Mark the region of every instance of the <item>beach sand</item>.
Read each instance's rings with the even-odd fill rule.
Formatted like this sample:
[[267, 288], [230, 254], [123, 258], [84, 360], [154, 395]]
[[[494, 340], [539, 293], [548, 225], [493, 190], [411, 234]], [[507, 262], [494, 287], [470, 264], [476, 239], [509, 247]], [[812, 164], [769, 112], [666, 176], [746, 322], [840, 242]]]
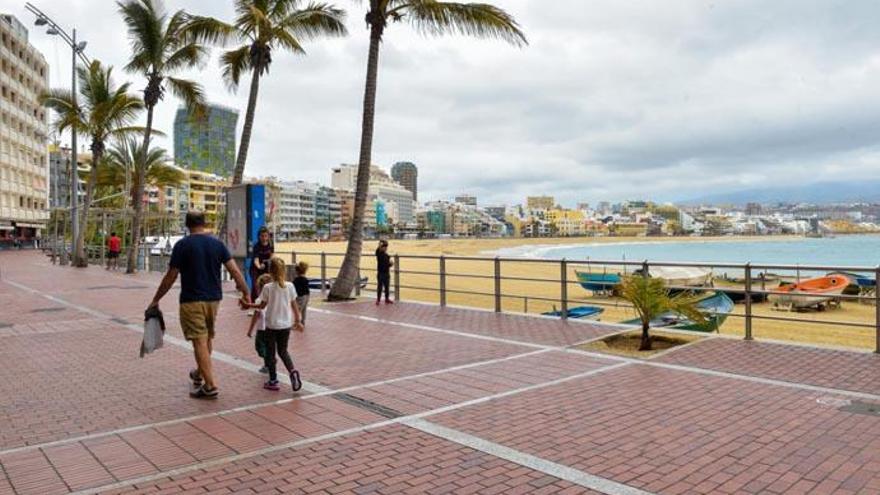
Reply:
[[[447, 304], [490, 309], [494, 307], [494, 276], [495, 265], [493, 260], [458, 259], [461, 257], [493, 257], [496, 251], [526, 246], [533, 247], [613, 242], [710, 242], [714, 240], [752, 242], [769, 242], [792, 239], [792, 237], [674, 238], [615, 238], [465, 239], [410, 240], [392, 241], [389, 252], [400, 256], [400, 271], [401, 299], [439, 304], [439, 255], [453, 258], [446, 260]], [[506, 261], [501, 262], [502, 310], [512, 312], [539, 313], [560, 308], [561, 291], [561, 266], [557, 263], [539, 263], [534, 260]], [[873, 350], [875, 343], [875, 329], [817, 323], [765, 320], [754, 318], [753, 335], [758, 338]], [[753, 315], [776, 318], [795, 318], [817, 322], [825, 320], [874, 325], [875, 306], [854, 301], [844, 301], [840, 308], [808, 312], [776, 312], [769, 303], [753, 304]], [[618, 322], [635, 318], [635, 314], [625, 301], [616, 298], [596, 297], [576, 284], [575, 270], [602, 270], [594, 266], [569, 264], [567, 272], [569, 307], [580, 305], [599, 305], [605, 309], [600, 321]], [[335, 277], [346, 246], [345, 242], [279, 243], [276, 250], [279, 254], [297, 252], [297, 260], [306, 260], [312, 267], [308, 276], [320, 277], [320, 252], [326, 253], [328, 278]], [[368, 292], [375, 290], [375, 241], [366, 241], [362, 261], [362, 274], [369, 278]], [[721, 333], [744, 336], [744, 305], [738, 305], [721, 328]]]

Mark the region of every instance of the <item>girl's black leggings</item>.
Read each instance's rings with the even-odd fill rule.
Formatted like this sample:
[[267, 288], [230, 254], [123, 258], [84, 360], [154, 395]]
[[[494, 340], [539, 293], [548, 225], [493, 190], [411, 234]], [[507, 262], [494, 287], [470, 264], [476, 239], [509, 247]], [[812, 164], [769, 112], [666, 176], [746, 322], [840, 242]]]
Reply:
[[264, 364], [269, 372], [269, 379], [273, 381], [277, 380], [276, 361], [275, 357], [276, 353], [283, 363], [289, 373], [293, 371], [294, 367], [292, 359], [288, 351], [288, 345], [291, 328], [278, 330], [274, 329], [268, 329], [265, 331], [266, 337], [267, 351], [264, 356]]

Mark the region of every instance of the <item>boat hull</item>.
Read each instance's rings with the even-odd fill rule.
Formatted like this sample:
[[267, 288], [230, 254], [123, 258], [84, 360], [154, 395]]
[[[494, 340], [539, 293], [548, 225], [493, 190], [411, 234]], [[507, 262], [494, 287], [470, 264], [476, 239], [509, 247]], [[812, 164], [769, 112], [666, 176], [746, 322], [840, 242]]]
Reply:
[[[604, 308], [593, 306], [579, 306], [577, 307], [569, 308], [566, 313], [568, 318], [575, 319], [598, 319], [600, 315], [604, 312]], [[552, 311], [541, 313], [546, 316], [562, 317], [563, 313], [562, 311]]]
[[779, 293], [769, 295], [770, 302], [777, 306], [783, 306], [795, 309], [802, 309], [821, 305], [834, 300], [842, 294], [852, 282], [847, 276], [836, 274], [828, 276], [814, 278], [796, 284], [780, 286], [775, 290]]

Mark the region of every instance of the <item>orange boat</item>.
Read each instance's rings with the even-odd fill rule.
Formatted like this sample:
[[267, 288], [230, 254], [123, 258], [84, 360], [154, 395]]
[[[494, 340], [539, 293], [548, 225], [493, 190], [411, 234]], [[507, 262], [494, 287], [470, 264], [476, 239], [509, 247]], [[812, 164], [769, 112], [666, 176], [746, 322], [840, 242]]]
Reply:
[[783, 294], [771, 294], [768, 299], [777, 306], [788, 306], [792, 308], [804, 308], [821, 304], [832, 300], [839, 296], [852, 282], [848, 277], [838, 274], [834, 274], [806, 280], [795, 284], [779, 286], [776, 291]]

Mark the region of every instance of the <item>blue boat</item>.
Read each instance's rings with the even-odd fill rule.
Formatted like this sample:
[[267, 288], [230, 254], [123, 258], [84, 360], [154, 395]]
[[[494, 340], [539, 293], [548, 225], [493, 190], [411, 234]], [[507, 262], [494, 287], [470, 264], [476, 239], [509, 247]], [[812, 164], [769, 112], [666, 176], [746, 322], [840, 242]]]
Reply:
[[[595, 319], [599, 317], [604, 310], [604, 308], [593, 306], [578, 306], [576, 307], [568, 308], [567, 313], [567, 318], [578, 319]], [[546, 316], [562, 317], [562, 311], [553, 311], [541, 313]]]
[[600, 273], [582, 272], [576, 271], [579, 285], [590, 292], [609, 294], [613, 291], [614, 287], [621, 283], [621, 275], [614, 273]]
[[[669, 328], [705, 332], [716, 332], [734, 309], [735, 305], [732, 299], [723, 292], [719, 291], [711, 294], [696, 303], [697, 309], [707, 317], [704, 323], [694, 322], [676, 312], [667, 312], [652, 320], [650, 326], [654, 328]], [[628, 324], [642, 324], [638, 318], [622, 322]]]

